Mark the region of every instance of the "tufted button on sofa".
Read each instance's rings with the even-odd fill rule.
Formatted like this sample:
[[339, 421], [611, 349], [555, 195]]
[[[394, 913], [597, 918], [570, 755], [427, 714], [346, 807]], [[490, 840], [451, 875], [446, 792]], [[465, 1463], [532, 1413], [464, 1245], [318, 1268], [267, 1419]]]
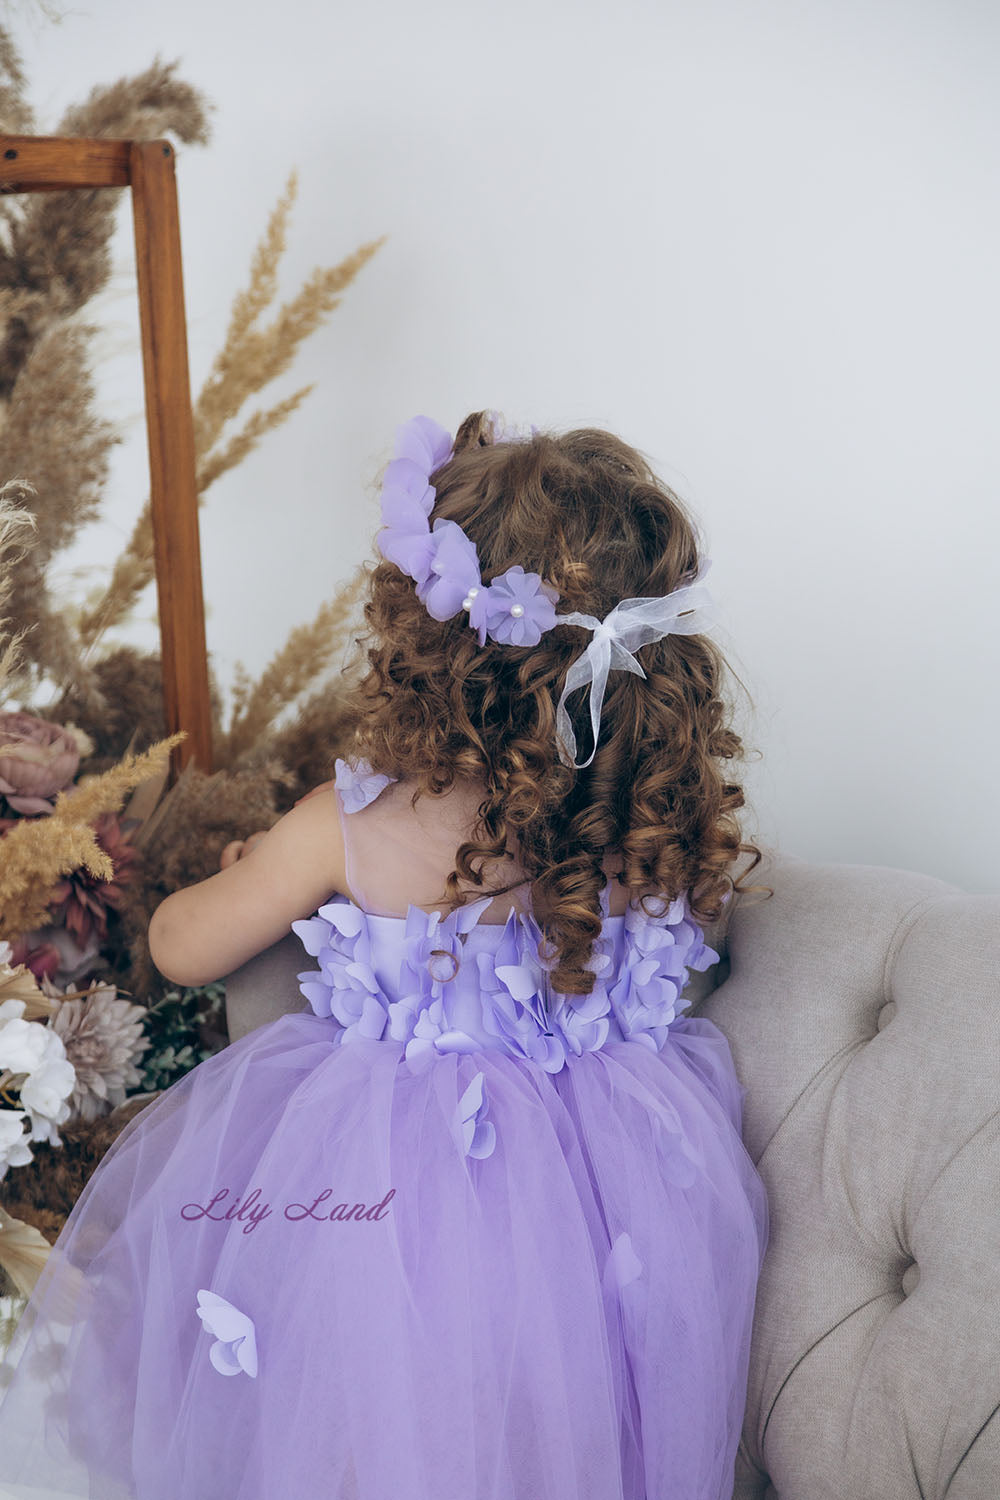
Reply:
[[728, 969], [692, 1006], [726, 1033], [745, 1089], [743, 1137], [768, 1189], [772, 1228], [757, 1293], [745, 1424], [737, 1460], [735, 1500], [1000, 1500], [1000, 896], [971, 896], [928, 877], [890, 869], [814, 864], [773, 854], [750, 878], [775, 894], [738, 902], [722, 944]]
[[[770, 1238], [757, 1293], [744, 1427], [737, 1459], [733, 1500], [1000, 1500], [1000, 896], [970, 896], [929, 877], [881, 867], [813, 864], [772, 852], [750, 879], [774, 892], [734, 902], [726, 928], [708, 933], [723, 962], [690, 984], [691, 1011], [713, 1020], [727, 1037], [744, 1088], [743, 1137], [769, 1192]], [[294, 976], [309, 963], [291, 935], [229, 978], [226, 1009], [232, 1040], [287, 1011], [305, 1008]]]

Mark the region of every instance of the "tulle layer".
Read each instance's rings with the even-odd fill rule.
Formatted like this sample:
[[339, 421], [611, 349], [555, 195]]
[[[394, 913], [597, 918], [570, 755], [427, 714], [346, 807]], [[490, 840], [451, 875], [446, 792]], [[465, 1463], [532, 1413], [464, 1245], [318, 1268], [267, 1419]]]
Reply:
[[[680, 1017], [661, 1052], [623, 1041], [569, 1060], [557, 1074], [499, 1053], [447, 1054], [415, 1072], [392, 1040], [331, 1045], [328, 1021], [300, 1012], [247, 1035], [187, 1075], [125, 1127], [75, 1207], [15, 1333], [0, 1410], [0, 1494], [24, 1500], [292, 1500], [729, 1500], [745, 1399], [755, 1289], [769, 1229], [765, 1189], [739, 1137], [743, 1097], [725, 1037], [705, 1018]], [[480, 1071], [497, 1140], [489, 1156], [468, 1155], [455, 1110]], [[198, 1317], [198, 1291], [216, 1293], [244, 1319], [212, 1331]]]

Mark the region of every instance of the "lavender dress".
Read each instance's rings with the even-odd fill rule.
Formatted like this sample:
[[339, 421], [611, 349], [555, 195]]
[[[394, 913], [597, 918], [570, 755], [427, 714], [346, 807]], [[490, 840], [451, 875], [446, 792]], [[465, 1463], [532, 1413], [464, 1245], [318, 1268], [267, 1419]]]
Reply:
[[605, 919], [590, 997], [558, 997], [549, 991], [531, 915], [492, 919], [502, 900], [484, 899], [442, 917], [400, 900], [402, 891], [439, 891], [475, 799], [414, 811], [401, 785], [340, 765], [337, 775], [353, 902], [340, 894], [295, 928], [314, 964], [300, 978], [310, 1008], [249, 1033], [181, 1079], [122, 1131], [71, 1213], [14, 1337], [0, 1409], [0, 1496], [29, 1500], [415, 1500], [729, 1500], [745, 1402], [754, 1293], [769, 1230], [765, 1188], [740, 1138], [743, 1094], [724, 1035], [708, 1020], [679, 1014], [686, 973], [715, 961], [682, 898], [657, 918], [635, 911]]

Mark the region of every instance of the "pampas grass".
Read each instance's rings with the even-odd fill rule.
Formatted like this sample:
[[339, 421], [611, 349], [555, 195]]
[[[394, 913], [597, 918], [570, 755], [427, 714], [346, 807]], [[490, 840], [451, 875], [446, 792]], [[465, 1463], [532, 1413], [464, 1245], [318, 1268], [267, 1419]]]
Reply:
[[163, 702], [161, 664], [158, 656], [126, 645], [114, 649], [95, 663], [90, 676], [90, 684], [96, 691], [92, 696], [73, 685], [65, 687], [62, 694], [46, 715], [60, 723], [71, 722], [88, 734], [95, 746], [95, 753], [87, 759], [82, 770], [91, 775], [107, 769], [131, 749], [149, 745], [163, 738], [167, 732]]
[[31, 476], [33, 494], [37, 495], [35, 542], [15, 574], [11, 605], [12, 615], [21, 620], [32, 619], [34, 627], [25, 649], [25, 664], [61, 683], [72, 679], [85, 699], [95, 696], [71, 621], [60, 601], [51, 598], [45, 572], [53, 555], [70, 543], [79, 529], [97, 517], [107, 475], [109, 450], [117, 440], [110, 425], [93, 414], [94, 385], [87, 362], [87, 340], [92, 331], [81, 325], [56, 324], [38, 338], [28, 355], [8, 403], [3, 432], [4, 453], [15, 458], [19, 471]]
[[[69, 319], [106, 283], [109, 271], [108, 246], [119, 190], [0, 197], [0, 418], [6, 462], [33, 482], [20, 507], [37, 514], [36, 546], [22, 560], [12, 586], [8, 610], [14, 633], [31, 621], [19, 655], [7, 659], [8, 684], [29, 702], [40, 683], [57, 684], [60, 696], [46, 714], [62, 723], [69, 717], [89, 730], [97, 745], [92, 770], [103, 770], [128, 747], [160, 739], [165, 729], [155, 701], [161, 668], [156, 654], [103, 646], [104, 632], [125, 622], [155, 575], [152, 523], [148, 502], [98, 598], [80, 606], [49, 596], [50, 562], [97, 513], [115, 433], [93, 410], [94, 391], [86, 353], [94, 328]], [[384, 241], [369, 241], [332, 268], [316, 269], [293, 298], [278, 305], [278, 275], [298, 186], [292, 171], [252, 257], [248, 283], [233, 300], [226, 337], [193, 407], [198, 489], [201, 500], [215, 480], [244, 460], [268, 433], [285, 422], [314, 388], [306, 385], [277, 402], [246, 413], [247, 402], [291, 366], [300, 345], [333, 311], [347, 287]], [[226, 725], [218, 692], [213, 691], [213, 720], [220, 765], [261, 764], [277, 718], [327, 672], [350, 627], [359, 581], [354, 579], [307, 624], [295, 628], [256, 683], [242, 677]], [[143, 74], [92, 91], [85, 104], [65, 112], [58, 133], [149, 137], [170, 130], [187, 142], [207, 139], [207, 105], [159, 60]], [[6, 31], [0, 26], [0, 118], [31, 125], [20, 61]]]
[[353, 578], [322, 606], [312, 623], [292, 630], [286, 643], [274, 657], [254, 685], [243, 676], [237, 684], [234, 713], [230, 729], [218, 750], [220, 764], [231, 764], [263, 738], [283, 710], [327, 670], [336, 651], [342, 647], [353, 617], [353, 612], [368, 577], [363, 569], [359, 569]]
[[61, 877], [81, 867], [100, 879], [111, 879], [114, 873], [110, 857], [99, 846], [93, 825], [103, 812], [119, 812], [127, 794], [149, 777], [161, 773], [173, 748], [184, 736], [177, 733], [140, 755], [131, 755], [102, 775], [84, 779], [69, 791], [59, 793], [50, 817], [20, 819], [9, 829], [3, 841], [3, 862], [0, 871], [0, 939], [15, 938], [21, 933], [47, 925], [53, 918], [48, 906], [53, 888]]
[[203, 493], [218, 477], [240, 463], [257, 445], [263, 435], [281, 425], [313, 390], [314, 386], [310, 384], [300, 389], [284, 400], [267, 410], [254, 413], [247, 421], [242, 429], [221, 446], [212, 452], [198, 468], [196, 477], [199, 495]]
[[[59, 877], [77, 867], [109, 873], [90, 826], [101, 811], [117, 808], [128, 793], [118, 762], [135, 767], [134, 750], [167, 751], [158, 655], [105, 641], [104, 632], [125, 622], [154, 576], [152, 525], [147, 504], [105, 584], [82, 605], [49, 595], [52, 561], [98, 511], [115, 434], [95, 413], [88, 352], [94, 328], [79, 320], [86, 303], [109, 280], [108, 244], [121, 194], [119, 190], [0, 197], [0, 428], [8, 474], [25, 474], [32, 484], [9, 490], [0, 534], [21, 556], [8, 585], [6, 637], [0, 627], [0, 663], [8, 690], [28, 705], [40, 684], [48, 695], [43, 717], [83, 728], [96, 743], [78, 785], [48, 818], [24, 820], [7, 833], [0, 862], [0, 933], [14, 935], [48, 923], [46, 900]], [[163, 896], [215, 873], [223, 846], [271, 824], [313, 785], [330, 778], [333, 758], [344, 749], [343, 683], [325, 680], [348, 641], [364, 577], [359, 573], [290, 636], [256, 680], [241, 670], [229, 712], [212, 682], [212, 712], [220, 775], [189, 772], [165, 793], [165, 760], [148, 768], [123, 815], [141, 823], [131, 840], [142, 852], [141, 878], [124, 884], [107, 959], [119, 987], [148, 1003], [165, 984], [150, 963], [145, 937], [150, 914]], [[291, 173], [251, 259], [248, 280], [233, 301], [224, 341], [194, 405], [198, 495], [242, 461], [297, 409], [314, 387], [305, 384], [277, 402], [251, 399], [290, 368], [303, 341], [323, 323], [382, 240], [366, 243], [335, 266], [316, 270], [284, 304], [277, 284], [298, 184]], [[187, 142], [207, 139], [207, 105], [159, 61], [141, 75], [97, 90], [58, 123], [57, 133], [147, 137], [170, 132]], [[21, 66], [7, 32], [0, 25], [0, 127], [33, 131]]]
[[19, 57], [7, 32], [0, 27], [0, 134], [27, 134], [33, 131], [33, 115], [25, 95], [25, 78]]
[[29, 559], [32, 586], [41, 578], [53, 555], [68, 545], [82, 527], [97, 518], [108, 471], [110, 448], [120, 441], [110, 423], [94, 414], [95, 387], [89, 364], [87, 344], [95, 329], [77, 323], [55, 325], [35, 342], [6, 410], [3, 434], [5, 463], [15, 459], [18, 472], [30, 476], [32, 487], [44, 500], [38, 505], [36, 539]]
[[[281, 764], [292, 768], [295, 779], [277, 792], [277, 809], [284, 814], [301, 797], [318, 785], [333, 777], [335, 758], [350, 755], [351, 734], [344, 711], [344, 702], [348, 689], [347, 677], [342, 674], [332, 678], [310, 696], [286, 725], [270, 734], [267, 741], [268, 752]], [[251, 762], [252, 752], [243, 758], [242, 763]]]
[[[37, 340], [56, 322], [73, 315], [107, 284], [111, 268], [109, 245], [122, 189], [97, 189], [9, 196], [0, 200], [0, 220], [5, 230], [6, 245], [0, 255], [0, 286], [15, 289], [15, 300], [0, 356], [0, 396], [8, 397]], [[174, 76], [177, 65], [157, 62], [136, 77], [93, 89], [85, 102], [66, 111], [56, 127], [54, 135], [154, 139], [170, 131], [185, 143], [208, 141], [207, 111], [200, 94]], [[13, 50], [8, 33], [3, 34], [8, 50]]]
[[[26, 699], [45, 677], [68, 689], [96, 715], [103, 703], [99, 688], [83, 655], [73, 610], [50, 596], [46, 571], [51, 558], [97, 515], [115, 433], [93, 410], [94, 389], [88, 362], [88, 343], [95, 330], [75, 319], [87, 302], [108, 283], [111, 267], [109, 244], [122, 192], [121, 188], [0, 196], [0, 425], [6, 470], [29, 477], [35, 493], [28, 505], [38, 520], [37, 545], [18, 571], [12, 590], [10, 613], [15, 622], [32, 625], [17, 664], [20, 694]], [[207, 108], [197, 92], [174, 76], [176, 65], [157, 62], [143, 73], [91, 91], [87, 101], [66, 111], [54, 134], [151, 139], [170, 131], [183, 142], [207, 141]], [[25, 98], [23, 70], [9, 33], [0, 26], [0, 125], [29, 132], [34, 125]]]
[[[339, 304], [343, 292], [384, 241], [384, 237], [365, 244], [334, 267], [314, 271], [296, 296], [279, 308], [271, 323], [262, 327], [259, 321], [277, 296], [277, 268], [286, 244], [288, 219], [297, 188], [296, 174], [292, 172], [252, 258], [249, 285], [234, 299], [225, 341], [197, 398], [193, 411], [198, 490], [200, 499], [212, 483], [248, 455], [266, 432], [280, 426], [314, 388], [307, 385], [267, 410], [254, 412], [237, 432], [224, 440], [224, 428], [238, 417], [247, 401], [289, 368], [300, 345]], [[155, 577], [151, 515], [147, 502], [114, 569], [106, 592], [96, 606], [81, 616], [80, 637], [86, 645], [129, 616], [140, 594]]]
[[0, 487], [0, 702], [7, 681], [19, 666], [20, 658], [19, 648], [24, 632], [13, 636], [7, 633], [8, 619], [2, 612], [8, 606], [13, 590], [13, 567], [15, 562], [24, 555], [24, 544], [37, 527], [34, 516], [24, 503], [33, 491], [24, 481], [12, 480]]
[[384, 237], [365, 244], [334, 267], [314, 270], [297, 296], [280, 307], [271, 324], [262, 328], [259, 321], [277, 295], [277, 266], [286, 246], [288, 221], [297, 190], [297, 175], [293, 170], [252, 259], [249, 286], [234, 299], [225, 341], [194, 406], [195, 444], [200, 459], [207, 460], [225, 425], [236, 417], [249, 398], [288, 369], [302, 340], [310, 335], [339, 304], [342, 294], [384, 241]]

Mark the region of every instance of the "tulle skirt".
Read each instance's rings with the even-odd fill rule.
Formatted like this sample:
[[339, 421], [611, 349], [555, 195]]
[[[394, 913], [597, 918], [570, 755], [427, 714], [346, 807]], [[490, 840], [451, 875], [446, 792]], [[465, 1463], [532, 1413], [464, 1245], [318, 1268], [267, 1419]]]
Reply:
[[[680, 1017], [660, 1053], [633, 1041], [609, 1043], [552, 1073], [498, 1052], [445, 1055], [414, 1071], [391, 1040], [331, 1045], [329, 1022], [303, 1011], [254, 1031], [187, 1074], [126, 1125], [83, 1192], [52, 1252], [12, 1341], [0, 1394], [0, 1496], [29, 1500], [701, 1500], [729, 1500], [745, 1404], [754, 1295], [769, 1230], [765, 1189], [740, 1137], [743, 1096], [725, 1037], [707, 1018]], [[455, 1111], [480, 1071], [495, 1136], [490, 1155], [467, 1154]], [[235, 1314], [213, 1326], [199, 1318], [199, 1292], [216, 1294]]]

